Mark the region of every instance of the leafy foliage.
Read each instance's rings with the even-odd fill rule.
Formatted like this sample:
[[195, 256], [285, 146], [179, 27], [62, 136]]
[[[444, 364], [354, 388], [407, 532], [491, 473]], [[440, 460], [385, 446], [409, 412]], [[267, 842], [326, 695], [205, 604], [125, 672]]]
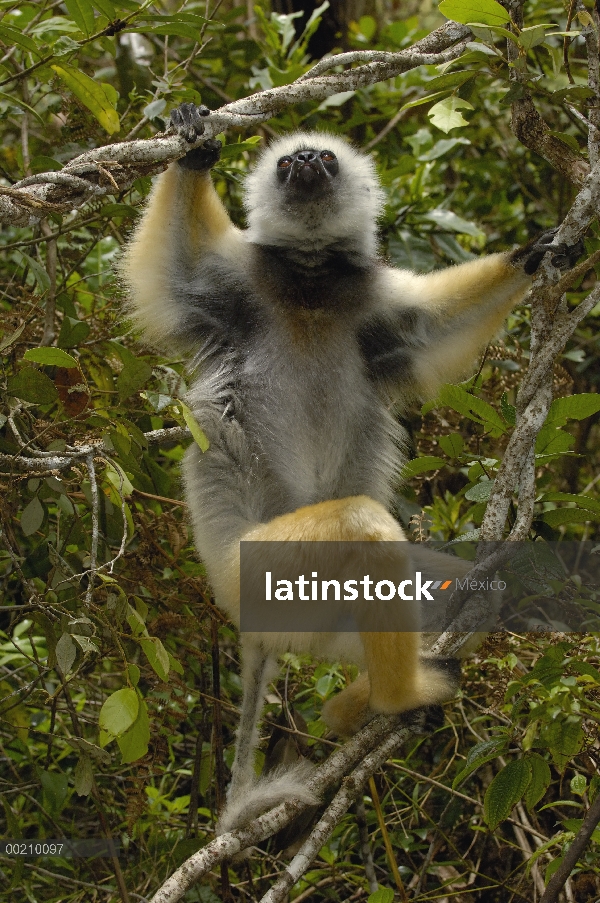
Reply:
[[[187, 383], [182, 361], [161, 356], [135, 339], [126, 320], [114, 263], [151, 185], [143, 176], [131, 188], [64, 214], [50, 213], [40, 225], [3, 228], [0, 418], [0, 653], [3, 838], [89, 838], [110, 832], [121, 846], [120, 870], [130, 892], [149, 897], [176, 865], [213, 837], [220, 758], [230, 765], [240, 694], [234, 632], [212, 605], [202, 566], [195, 558], [178, 478], [186, 425], [201, 449], [207, 440], [182, 401]], [[510, 131], [510, 107], [522, 85], [509, 77], [517, 65], [552, 133], [585, 160], [590, 97], [583, 32], [598, 25], [587, 6], [576, 10], [564, 59], [565, 9], [553, 0], [527, 2], [524, 27], [509, 29], [510, 16], [496, 0], [442, 0], [439, 12], [405, 15], [389, 2], [384, 13], [352, 21], [340, 47], [399, 51], [449, 18], [478, 25], [461, 58], [442, 67], [421, 67], [369, 88], [283, 109], [264, 131], [320, 126], [372, 149], [389, 199], [382, 225], [383, 251], [395, 265], [427, 271], [508, 247], [560, 222], [576, 191], [541, 158], [519, 144]], [[417, 741], [375, 781], [402, 880], [415, 900], [466, 892], [470, 900], [529, 899], [557, 867], [598, 789], [599, 650], [596, 637], [507, 637], [490, 641], [467, 667], [462, 699], [447, 708], [449, 723], [431, 737]], [[113, 0], [0, 0], [1, 191], [23, 177], [60, 170], [66, 161], [107, 141], [150, 136], [166, 126], [169, 109], [186, 100], [217, 107], [257, 89], [289, 84], [313, 65], [307, 53], [324, 5], [298, 35], [295, 16], [271, 13], [263, 3], [249, 24], [246, 5]], [[398, 515], [422, 539], [475, 538], [515, 417], [515, 394], [529, 356], [529, 313], [524, 305], [510, 317], [502, 340], [489, 347], [476, 375], [406, 416], [415, 444], [397, 499]], [[600, 539], [599, 535], [598, 316], [595, 308], [555, 365], [553, 406], [537, 441], [537, 492], [531, 539]], [[1, 892], [51, 902], [118, 896], [120, 878], [111, 859], [12, 859], [2, 854]], [[267, 703], [272, 722], [292, 697], [306, 724], [304, 752], [318, 762], [328, 753], [321, 704], [351, 676], [339, 666], [290, 658]], [[314, 900], [368, 896], [355, 818], [348, 814], [292, 895]], [[228, 134], [215, 185], [236, 222], [243, 222], [240, 183], [255, 154], [254, 136]], [[571, 880], [574, 900], [594, 899], [600, 894], [597, 829]], [[228, 870], [237, 895], [268, 887], [269, 862]], [[379, 882], [391, 884], [375, 808], [366, 806]], [[190, 902], [220, 899], [223, 890], [217, 875], [185, 896]], [[596, 280], [592, 269], [567, 299], [576, 305]], [[70, 468], [61, 464], [61, 454], [79, 447], [91, 449]], [[40, 473], [20, 469], [19, 460], [28, 456], [48, 462]], [[220, 700], [214, 697], [212, 662], [220, 663]], [[596, 226], [585, 239], [588, 253], [600, 248]], [[222, 744], [211, 727], [218, 708], [223, 726]], [[371, 900], [390, 901], [390, 887], [382, 887]], [[507, 39], [519, 50], [509, 68]], [[157, 443], [155, 430], [173, 429]]]

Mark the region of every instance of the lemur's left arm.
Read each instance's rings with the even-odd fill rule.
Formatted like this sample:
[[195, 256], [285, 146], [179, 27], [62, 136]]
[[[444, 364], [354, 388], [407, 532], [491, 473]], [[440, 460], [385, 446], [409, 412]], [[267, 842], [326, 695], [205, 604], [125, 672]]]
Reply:
[[570, 265], [581, 253], [581, 246], [547, 248], [557, 230], [550, 230], [517, 251], [490, 255], [461, 265], [422, 275], [386, 267], [379, 273], [381, 312], [366, 328], [362, 337], [374, 375], [394, 383], [410, 384], [420, 397], [433, 397], [441, 384], [462, 378], [484, 348], [498, 333], [507, 315], [523, 297], [545, 253], [552, 250], [555, 266]]

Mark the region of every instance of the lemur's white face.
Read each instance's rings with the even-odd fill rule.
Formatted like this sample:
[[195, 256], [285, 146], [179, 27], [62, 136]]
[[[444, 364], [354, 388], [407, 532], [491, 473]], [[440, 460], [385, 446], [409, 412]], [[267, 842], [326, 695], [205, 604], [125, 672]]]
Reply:
[[284, 247], [311, 246], [317, 248], [340, 243], [369, 256], [376, 253], [377, 220], [383, 206], [384, 196], [375, 171], [373, 160], [334, 135], [314, 132], [287, 135], [272, 143], [262, 154], [254, 170], [247, 176], [245, 203], [248, 214], [248, 239], [259, 244]]

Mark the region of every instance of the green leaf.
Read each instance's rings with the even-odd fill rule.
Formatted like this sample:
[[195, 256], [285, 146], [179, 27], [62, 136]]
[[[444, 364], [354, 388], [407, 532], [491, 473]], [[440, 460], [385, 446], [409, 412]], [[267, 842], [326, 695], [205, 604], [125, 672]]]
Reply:
[[317, 107], [317, 111], [322, 112], [330, 108], [337, 108], [341, 106], [357, 93], [353, 91], [339, 92], [331, 95], [321, 102], [321, 104]]
[[575, 523], [582, 523], [594, 520], [590, 513], [578, 508], [562, 508], [544, 512], [539, 519], [553, 528], [563, 525]]
[[401, 107], [401, 111], [410, 109], [430, 102], [440, 97], [444, 97], [448, 94], [448, 90], [440, 90], [408, 102]]
[[34, 258], [23, 252], [19, 252], [22, 259], [23, 265], [29, 267], [35, 278], [37, 286], [42, 293], [48, 291], [50, 287], [50, 279], [48, 274], [44, 267]]
[[437, 103], [428, 111], [428, 116], [432, 124], [447, 134], [452, 128], [462, 127], [469, 124], [458, 110], [461, 109], [473, 109], [472, 104], [456, 96], [453, 95]]
[[394, 891], [389, 888], [379, 888], [377, 891], [369, 895], [367, 903], [393, 903], [394, 897]]
[[71, 348], [76, 347], [88, 337], [91, 328], [87, 322], [65, 315], [63, 319], [58, 339], [58, 346], [61, 348]]
[[558, 101], [572, 103], [585, 102], [594, 96], [592, 89], [589, 88], [583, 85], [575, 85], [557, 90], [552, 93], [552, 98]]
[[110, 0], [92, 0], [92, 5], [101, 13], [107, 17], [112, 22], [117, 17], [115, 5]]
[[77, 648], [72, 639], [71, 635], [67, 633], [63, 633], [56, 645], [55, 653], [58, 665], [64, 676], [68, 674], [76, 658]]
[[72, 67], [52, 65], [51, 67], [73, 93], [91, 112], [106, 131], [111, 135], [120, 130], [119, 116], [102, 85], [80, 71]]
[[160, 98], [153, 101], [143, 108], [143, 115], [149, 119], [160, 116], [166, 108], [167, 102], [165, 98]]
[[81, 796], [88, 796], [91, 792], [93, 785], [93, 770], [90, 757], [86, 755], [82, 755], [78, 760], [74, 772], [74, 788], [76, 793]]
[[558, 769], [562, 772], [573, 757], [579, 753], [584, 741], [584, 736], [579, 719], [568, 718], [553, 721], [543, 726], [541, 730], [541, 739], [547, 746]]
[[509, 14], [496, 0], [443, 0], [439, 5], [439, 11], [447, 18], [462, 24], [467, 24], [475, 22], [490, 25], [500, 25], [511, 20]]
[[494, 483], [493, 480], [486, 479], [479, 482], [469, 488], [465, 493], [465, 498], [471, 501], [479, 502], [488, 501], [491, 494]]
[[587, 781], [584, 775], [578, 774], [573, 776], [570, 782], [570, 788], [573, 793], [577, 795], [582, 795], [586, 792], [587, 786]]
[[[472, 143], [464, 137], [457, 137], [455, 138], [441, 139], [429, 150], [423, 153], [418, 154], [418, 160], [421, 162], [430, 162], [443, 156], [458, 145], [469, 145]], [[413, 166], [407, 171], [413, 171]], [[414, 163], [411, 157], [407, 158]], [[399, 173], [400, 176], [405, 173]]]
[[140, 698], [138, 715], [134, 723], [128, 731], [122, 736], [118, 737], [117, 741], [122, 755], [122, 759], [124, 763], [129, 763], [141, 758], [147, 753], [150, 736], [150, 728], [146, 704], [144, 700]]
[[238, 158], [246, 151], [257, 150], [257, 147], [260, 143], [260, 139], [256, 140], [258, 136], [253, 136], [244, 141], [234, 142], [228, 144], [224, 144], [221, 151], [221, 160], [233, 160]]
[[132, 663], [127, 663], [127, 670], [129, 679], [133, 685], [133, 686], [137, 686], [139, 682], [141, 674], [140, 668], [136, 664]]
[[551, 781], [551, 773], [549, 765], [543, 757], [535, 752], [526, 757], [531, 770], [531, 780], [526, 790], [524, 798], [527, 808], [532, 810], [544, 795]]
[[197, 422], [190, 408], [181, 401], [177, 402], [181, 406], [184, 420], [190, 431], [194, 440], [203, 452], [207, 451], [210, 445], [209, 441]]
[[478, 743], [469, 751], [465, 765], [461, 772], [456, 776], [453, 782], [453, 789], [455, 789], [473, 772], [482, 765], [496, 758], [501, 755], [506, 751], [507, 745], [506, 737], [500, 736]]
[[129, 205], [120, 203], [110, 203], [104, 205], [99, 212], [100, 216], [113, 218], [118, 217], [134, 218], [139, 216], [140, 211], [137, 209]]
[[94, 31], [94, 14], [92, 6], [89, 0], [63, 0], [72, 19], [83, 33], [87, 36], [91, 35]]
[[99, 718], [99, 728], [113, 737], [118, 737], [130, 728], [137, 718], [139, 710], [140, 698], [134, 689], [126, 687], [111, 694], [105, 701], [100, 711]]
[[151, 365], [144, 361], [131, 355], [127, 360], [122, 370], [119, 374], [116, 381], [116, 387], [119, 393], [120, 399], [122, 402], [144, 386], [152, 374], [152, 369]]
[[541, 496], [540, 501], [558, 501], [571, 502], [576, 504], [581, 508], [600, 514], [600, 501], [585, 495], [579, 494], [574, 494], [559, 492], [548, 492]]
[[402, 471], [401, 478], [404, 480], [409, 480], [419, 474], [432, 470], [436, 470], [448, 464], [444, 459], [434, 456], [423, 456], [414, 459], [406, 464]]
[[545, 23], [527, 27], [522, 29], [518, 37], [518, 43], [527, 51], [544, 42], [546, 35], [546, 28], [555, 27], [553, 23]]
[[15, 329], [15, 331], [8, 336], [0, 340], [0, 352], [2, 352], [16, 342], [24, 330], [28, 322], [23, 322], [20, 326]]
[[56, 400], [58, 395], [55, 385], [46, 374], [32, 367], [25, 367], [7, 380], [7, 391], [9, 395], [13, 395], [27, 402], [38, 404], [49, 404]]
[[506, 40], [510, 40], [516, 44], [518, 43], [516, 35], [502, 27], [471, 23], [470, 26], [473, 34], [481, 40], [488, 44], [493, 45], [495, 41], [499, 38]]
[[[548, 133], [577, 153], [579, 152], [579, 145], [575, 137], [567, 133], [550, 130]], [[579, 350], [571, 352], [565, 352], [564, 357], [568, 359], [570, 355], [578, 355], [573, 359], [578, 360], [584, 359], [578, 356], [582, 353], [580, 348]]]
[[509, 816], [512, 809], [524, 794], [531, 779], [531, 769], [528, 759], [524, 758], [510, 761], [495, 777], [486, 792], [484, 800], [484, 819], [492, 831], [505, 819]]
[[118, 493], [126, 497], [130, 497], [133, 492], [133, 485], [123, 469], [114, 461], [106, 464], [105, 475], [109, 482], [114, 486]]
[[146, 638], [140, 640], [140, 644], [151, 666], [162, 681], [167, 681], [169, 672], [169, 656], [160, 639], [156, 637]]
[[568, 452], [575, 443], [575, 437], [561, 429], [557, 429], [553, 423], [543, 425], [536, 439], [535, 450], [536, 455], [562, 454]]
[[436, 405], [445, 405], [466, 417], [484, 426], [485, 430], [495, 437], [502, 435], [506, 430], [506, 423], [489, 403], [469, 393], [462, 387], [450, 384], [446, 384], [441, 390], [436, 401]]
[[501, 397], [500, 401], [502, 416], [509, 425], [514, 426], [516, 422], [516, 408], [508, 402], [508, 397], [506, 392], [504, 392]]
[[78, 361], [66, 352], [58, 348], [52, 347], [38, 347], [40, 348], [28, 349], [23, 356], [24, 360], [33, 361], [33, 362], [50, 366], [55, 366], [69, 368], [78, 367]]
[[62, 35], [52, 46], [52, 50], [55, 57], [70, 56], [79, 51], [81, 44], [78, 42], [73, 40], [67, 35]]
[[68, 782], [67, 775], [60, 772], [41, 771], [40, 780], [43, 791], [44, 801], [48, 808], [50, 814], [54, 816], [59, 814], [66, 800], [68, 791]]
[[430, 81], [426, 83], [428, 91], [440, 91], [443, 89], [458, 87], [470, 80], [478, 75], [477, 71], [473, 70], [462, 70], [445, 74], [435, 77]]
[[551, 404], [546, 421], [546, 425], [551, 423], [554, 426], [558, 427], [564, 425], [569, 419], [582, 420], [600, 411], [600, 394], [594, 393], [582, 393], [557, 399]]
[[176, 659], [174, 657], [171, 653], [168, 653], [169, 661], [169, 669], [180, 675], [184, 675], [184, 669], [180, 662]]
[[9, 47], [16, 45], [40, 57], [42, 56], [42, 51], [28, 35], [22, 33], [20, 30], [7, 25], [0, 25], [0, 40]]
[[197, 41], [203, 26], [207, 21], [203, 16], [189, 12], [183, 12], [166, 17], [163, 15], [145, 15], [143, 18], [144, 22], [157, 22], [157, 24], [148, 26], [144, 25], [140, 27], [140, 31], [158, 35], [167, 35], [178, 36], [190, 40]]
[[21, 528], [25, 536], [29, 536], [38, 531], [44, 521], [44, 507], [36, 495], [28, 504], [23, 511], [20, 519]]
[[437, 224], [442, 229], [470, 235], [479, 239], [485, 239], [485, 233], [475, 224], [464, 219], [453, 212], [453, 211], [441, 208], [437, 208], [429, 211], [423, 218], [431, 221]]
[[129, 625], [134, 636], [138, 636], [143, 633], [146, 633], [146, 627], [143, 616], [130, 605], [128, 607], [127, 622]]
[[12, 94], [0, 90], [0, 98], [3, 98], [10, 103], [30, 112], [31, 114], [35, 116], [38, 121], [43, 127], [44, 121], [37, 111], [20, 98]]
[[437, 440], [438, 444], [447, 455], [453, 458], [458, 458], [462, 452], [464, 445], [464, 441], [462, 437], [459, 433], [452, 433], [445, 436], [439, 436]]

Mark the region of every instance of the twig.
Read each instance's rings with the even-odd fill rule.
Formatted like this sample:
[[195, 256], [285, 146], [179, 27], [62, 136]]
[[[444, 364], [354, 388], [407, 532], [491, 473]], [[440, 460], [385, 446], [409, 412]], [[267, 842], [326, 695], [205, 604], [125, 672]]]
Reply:
[[359, 794], [354, 807], [359, 836], [360, 851], [366, 878], [368, 883], [370, 893], [375, 893], [378, 889], [378, 883], [376, 878], [371, 845], [368, 831], [368, 827], [366, 817], [366, 810], [363, 796]]
[[[115, 563], [124, 556], [128, 533], [128, 526], [125, 496], [123, 491], [124, 481], [124, 475], [121, 467], [116, 468], [119, 475], [120, 483], [118, 491], [121, 503], [122, 525], [123, 531], [119, 549], [115, 557], [97, 568], [97, 571], [106, 570], [109, 574], [113, 573]], [[103, 458], [105, 464], [111, 463]]]
[[589, 808], [579, 830], [568, 849], [564, 854], [561, 862], [556, 871], [552, 876], [539, 903], [555, 903], [561, 890], [580, 856], [584, 851], [596, 827], [600, 821], [600, 792]]
[[343, 779], [341, 787], [306, 841], [275, 883], [261, 899], [261, 903], [280, 903], [287, 898], [288, 892], [306, 871], [330, 836], [340, 820], [360, 793], [366, 781], [407, 738], [407, 728], [393, 730], [380, 746], [365, 756], [359, 766], [347, 777]]
[[[214, 700], [213, 707], [213, 729], [215, 764], [216, 779], [215, 790], [215, 806], [217, 813], [221, 813], [225, 803], [225, 771], [223, 753], [223, 737], [220, 680], [220, 655], [218, 629], [218, 623], [212, 618], [211, 625], [212, 687]], [[222, 861], [221, 866], [221, 890], [223, 899], [227, 900], [231, 895], [227, 864]]]
[[389, 835], [385, 822], [377, 788], [372, 774], [371, 775], [368, 782], [374, 806], [383, 840], [390, 869], [399, 895], [402, 903], [407, 903], [407, 894], [399, 872]]
[[42, 220], [40, 226], [42, 233], [47, 238], [46, 259], [46, 267], [50, 282], [50, 286], [45, 299], [44, 331], [39, 345], [44, 346], [51, 345], [55, 337], [56, 288], [57, 272], [57, 245], [56, 238], [52, 237], [52, 230], [49, 224], [46, 220]]
[[88, 586], [86, 592], [85, 603], [88, 608], [91, 604], [93, 596], [93, 588], [96, 571], [99, 531], [99, 498], [94, 461], [94, 454], [90, 453], [86, 458], [86, 462], [90, 483], [92, 499], [92, 508], [91, 512], [92, 520], [92, 532], [90, 556], [90, 564], [88, 572]]

